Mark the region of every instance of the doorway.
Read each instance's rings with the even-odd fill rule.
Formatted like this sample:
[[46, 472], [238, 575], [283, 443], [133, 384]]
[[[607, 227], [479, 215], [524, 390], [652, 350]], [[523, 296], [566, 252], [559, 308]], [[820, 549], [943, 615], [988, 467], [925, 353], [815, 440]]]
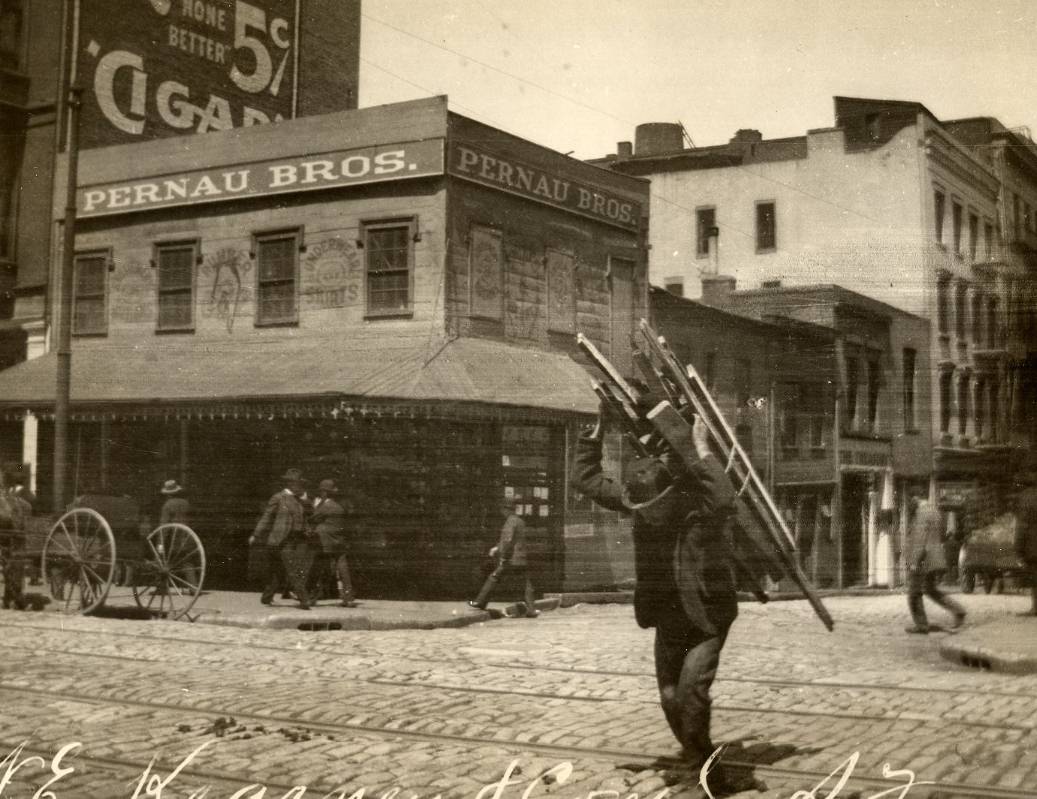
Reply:
[[868, 484], [866, 476], [862, 475], [847, 474], [843, 476], [842, 490], [841, 539], [842, 546], [841, 561], [842, 587], [865, 584], [867, 580], [866, 570], [867, 560], [865, 555], [867, 542]]

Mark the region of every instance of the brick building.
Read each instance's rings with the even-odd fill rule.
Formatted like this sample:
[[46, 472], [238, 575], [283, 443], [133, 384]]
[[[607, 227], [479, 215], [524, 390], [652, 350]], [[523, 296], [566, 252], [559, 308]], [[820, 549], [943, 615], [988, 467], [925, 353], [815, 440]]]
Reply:
[[[73, 329], [71, 494], [89, 488], [132, 495], [147, 504], [165, 477], [187, 484], [217, 585], [242, 585], [245, 542], [260, 507], [286, 466], [300, 466], [311, 482], [333, 476], [357, 512], [358, 582], [367, 595], [462, 598], [472, 587], [477, 565], [501, 526], [497, 508], [502, 495], [521, 497], [532, 536], [541, 588], [611, 583], [629, 571], [629, 540], [616, 536], [615, 516], [592, 510], [566, 489], [567, 452], [577, 426], [597, 409], [587, 374], [575, 359], [575, 332], [582, 331], [619, 363], [628, 362], [632, 324], [645, 314], [647, 183], [573, 160], [450, 112], [443, 97], [196, 136], [188, 152], [174, 138], [89, 150], [81, 158]], [[38, 452], [51, 451], [55, 363], [51, 354], [0, 372], [0, 398], [7, 423], [1, 445], [16, 448], [25, 415], [39, 422]], [[49, 496], [50, 459], [40, 457], [37, 492]]]

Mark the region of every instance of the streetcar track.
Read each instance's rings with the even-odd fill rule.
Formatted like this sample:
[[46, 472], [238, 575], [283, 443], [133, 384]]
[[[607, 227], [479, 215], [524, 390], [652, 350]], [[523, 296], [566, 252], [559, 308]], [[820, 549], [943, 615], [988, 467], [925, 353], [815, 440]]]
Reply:
[[[802, 718], [832, 718], [847, 721], [870, 722], [916, 722], [920, 721], [984, 729], [1010, 730], [1028, 733], [1034, 732], [1037, 727], [1017, 724], [1006, 721], [997, 722], [938, 716], [926, 717], [913, 713], [908, 719], [893, 715], [881, 716], [835, 711], [821, 711], [737, 705], [713, 702], [712, 707], [714, 711], [792, 716]], [[645, 705], [657, 705], [658, 699], [651, 699], [594, 697], [499, 688], [489, 688], [411, 680], [392, 680], [385, 678], [365, 678], [352, 675], [344, 678], [356, 683], [401, 688], [512, 696], [533, 699], [558, 699], [566, 701], [600, 703], [612, 702]], [[129, 661], [149, 665], [163, 665], [161, 660], [122, 654], [118, 655], [15, 645], [0, 642], [0, 647], [35, 652], [48, 652], [62, 655], [115, 660], [121, 662]], [[5, 686], [0, 681], [0, 690], [23, 690], [16, 687]], [[804, 683], [800, 687], [815, 687], [815, 683]]]
[[[618, 769], [632, 770], [631, 766], [643, 766], [644, 770], [677, 769], [683, 765], [678, 758], [668, 755], [653, 755], [642, 752], [601, 747], [580, 747], [541, 743], [509, 741], [487, 737], [394, 729], [362, 724], [315, 722], [286, 717], [245, 712], [234, 712], [233, 719], [266, 724], [281, 724], [322, 733], [339, 734], [354, 732], [380, 737], [429, 742], [490, 746], [539, 754], [561, 761], [606, 761]], [[723, 758], [725, 766], [744, 771], [761, 780], [779, 780], [806, 790], [831, 776], [832, 772], [755, 763], [751, 761]], [[0, 687], [0, 691], [41, 695], [96, 705], [109, 705], [196, 714], [207, 717], [222, 718], [226, 712], [137, 700], [99, 698], [41, 689]], [[942, 796], [973, 797], [977, 799], [1034, 799], [1030, 790], [975, 785], [967, 783], [934, 781], [925, 783], [925, 787], [935, 799]], [[892, 795], [905, 784], [903, 778], [895, 779], [853, 772], [846, 783], [849, 787], [885, 788]], [[130, 768], [139, 773], [152, 762], [77, 754], [75, 759], [108, 767]], [[233, 785], [249, 785], [255, 780], [234, 778], [189, 767], [180, 772], [184, 777]], [[25, 746], [22, 751], [48, 758], [53, 754]], [[0, 747], [12, 752], [22, 742], [0, 741]], [[290, 790], [293, 785], [262, 781], [270, 788]]]
[[[718, 676], [713, 684], [725, 682], [793, 687], [828, 688], [852, 690], [871, 690], [924, 693], [994, 696], [1014, 698], [1033, 698], [1033, 691], [1015, 691], [991, 690], [984, 688], [921, 686], [910, 684], [872, 683], [859, 683], [836, 681], [815, 681], [766, 678]], [[280, 646], [247, 642], [221, 641], [175, 636], [156, 636], [104, 630], [87, 630], [39, 625], [7, 624], [0, 621], [0, 627], [35, 630], [58, 633], [72, 633], [83, 635], [128, 638], [156, 643], [162, 642], [207, 645], [214, 647], [296, 653], [302, 651], [314, 654], [338, 654], [351, 657], [376, 658], [384, 654], [357, 655], [354, 651], [343, 652], [333, 648]], [[547, 671], [568, 674], [584, 674], [605, 677], [655, 678], [654, 673], [647, 671], [619, 671], [545, 665], [528, 665], [507, 663], [479, 662], [479, 667], [518, 671]], [[442, 664], [471, 662], [471, 659], [423, 657], [409, 654], [406, 660]], [[0, 640], [0, 648], [34, 648], [13, 646]]]

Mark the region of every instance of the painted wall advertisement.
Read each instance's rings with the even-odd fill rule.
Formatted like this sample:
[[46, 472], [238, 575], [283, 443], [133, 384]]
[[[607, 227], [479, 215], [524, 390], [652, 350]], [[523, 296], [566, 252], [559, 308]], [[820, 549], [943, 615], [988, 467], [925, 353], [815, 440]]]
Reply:
[[77, 80], [84, 90], [81, 123], [81, 146], [86, 148], [262, 124], [293, 117], [297, 47], [297, 0], [80, 0], [77, 48]]

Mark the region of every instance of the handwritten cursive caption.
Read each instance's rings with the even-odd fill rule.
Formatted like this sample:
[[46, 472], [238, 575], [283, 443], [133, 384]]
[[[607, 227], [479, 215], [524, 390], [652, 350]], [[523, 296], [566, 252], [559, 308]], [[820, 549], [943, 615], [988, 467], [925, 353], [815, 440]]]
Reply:
[[[54, 787], [76, 771], [70, 760], [83, 748], [80, 742], [65, 743], [48, 761], [40, 755], [26, 754], [27, 740], [13, 749], [0, 762], [0, 798], [15, 780], [44, 779], [31, 799], [61, 799]], [[515, 777], [520, 763], [517, 759], [511, 761], [500, 779], [481, 788], [473, 799], [531, 799], [538, 788], [554, 784], [563, 785], [574, 773], [572, 762], [564, 761], [546, 770], [531, 780]], [[262, 784], [253, 782], [233, 792], [226, 799], [363, 799], [399, 799], [419, 799], [413, 792], [408, 797], [400, 787], [392, 787], [377, 793], [364, 788], [337, 788], [321, 795], [305, 786], [294, 786], [278, 797]], [[156, 768], [156, 755], [134, 782], [130, 799], [171, 799], [174, 792], [173, 782], [215, 741], [208, 741], [201, 744], [165, 775]], [[788, 799], [836, 799], [851, 778], [859, 760], [860, 752], [855, 752], [811, 789], [794, 791]], [[902, 781], [897, 785], [866, 796], [861, 799], [904, 799], [914, 786], [935, 784], [916, 780], [914, 772], [906, 769], [894, 769], [885, 763], [882, 774], [884, 779]], [[715, 799], [708, 777], [722, 752], [722, 747], [715, 751], [699, 772], [699, 784], [710, 799]], [[574, 799], [640, 799], [636, 793], [622, 793], [612, 790], [590, 792]], [[187, 799], [216, 799], [211, 786], [205, 785], [189, 794]], [[672, 792], [669, 786], [647, 795], [644, 799], [664, 799]], [[442, 799], [438, 794], [428, 799]]]

